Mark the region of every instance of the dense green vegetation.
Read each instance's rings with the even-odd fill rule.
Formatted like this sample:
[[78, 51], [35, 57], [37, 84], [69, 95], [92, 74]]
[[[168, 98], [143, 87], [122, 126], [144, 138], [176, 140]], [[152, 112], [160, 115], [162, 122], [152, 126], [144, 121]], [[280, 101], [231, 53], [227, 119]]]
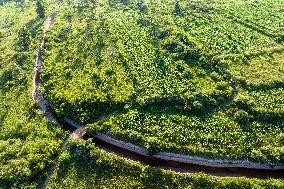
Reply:
[[68, 149], [60, 156], [58, 169], [56, 171], [47, 187], [48, 188], [55, 188], [57, 189], [66, 188], [70, 189], [75, 188], [94, 188], [151, 188], [177, 188], [212, 189], [216, 188], [220, 189], [235, 188], [249, 189], [254, 188], [262, 189], [263, 188], [284, 188], [284, 183], [277, 180], [264, 180], [262, 181], [254, 179], [238, 178], [223, 178], [213, 177], [203, 174], [182, 174], [142, 165], [138, 163], [126, 160], [107, 153], [99, 149], [87, 141], [71, 141], [69, 144]]
[[117, 1], [113, 0], [91, 2], [86, 1], [63, 3], [61, 12], [54, 24], [53, 30], [49, 31], [44, 70], [44, 95], [53, 105], [60, 115], [87, 124], [87, 132], [94, 134], [98, 131], [108, 134], [118, 139], [129, 141], [147, 148], [153, 153], [162, 150], [201, 155], [205, 157], [239, 159], [248, 159], [254, 161], [284, 163], [284, 103], [283, 84], [284, 80], [283, 41], [283, 12], [284, 2], [272, 0], [258, 1], [232, 1], [228, 0], [224, 2], [204, 0], [180, 1], [171, 0], [163, 1]]
[[[46, 37], [46, 46], [43, 53], [44, 65], [41, 77], [44, 85], [41, 89], [46, 99], [50, 101], [59, 116], [67, 118], [86, 124], [88, 134], [94, 134], [99, 131], [115, 138], [133, 143], [146, 148], [153, 154], [159, 151], [167, 151], [200, 156], [210, 158], [239, 159], [260, 162], [284, 164], [284, 11], [284, 1], [280, 0], [228, 0], [220, 2], [219, 0], [95, 0], [62, 1], [40, 0], [0, 0], [0, 188], [35, 188], [40, 186], [47, 175], [47, 169], [52, 163], [58, 153], [66, 136], [56, 124], [48, 121], [44, 114], [33, 107], [31, 95], [33, 68], [45, 21], [49, 15], [55, 11], [60, 11]], [[79, 140], [70, 142], [67, 150], [60, 155], [59, 165], [48, 186], [52, 188], [151, 188], [284, 188], [283, 182], [276, 180], [263, 181], [241, 178], [222, 178], [212, 177], [202, 174], [181, 174], [154, 168], [125, 160], [100, 150], [88, 141]]]
[[38, 18], [36, 11], [36, 5], [33, 1], [17, 2], [19, 3], [11, 2], [3, 3], [0, 7], [0, 97], [0, 189], [10, 188], [37, 187], [36, 181], [45, 175], [47, 167], [51, 165], [52, 161], [59, 150], [64, 136], [54, 123], [48, 123], [44, 114], [32, 108], [31, 88], [32, 76], [35, 58], [40, 40], [44, 19]]
[[74, 119], [83, 123], [95, 123], [88, 126], [88, 133], [103, 132], [119, 139], [127, 140], [148, 148], [153, 152], [161, 150], [182, 152], [189, 154], [198, 154], [207, 157], [217, 157], [258, 161], [284, 162], [283, 133], [284, 104], [283, 95], [283, 29], [281, 8], [284, 2], [278, 1], [269, 1], [259, 2], [227, 1], [221, 4], [217, 1], [170, 1], [163, 2], [137, 1], [98, 1], [94, 3], [68, 4], [68, 10], [62, 11], [49, 35], [45, 59], [45, 95], [53, 104], [57, 112], [62, 116]]

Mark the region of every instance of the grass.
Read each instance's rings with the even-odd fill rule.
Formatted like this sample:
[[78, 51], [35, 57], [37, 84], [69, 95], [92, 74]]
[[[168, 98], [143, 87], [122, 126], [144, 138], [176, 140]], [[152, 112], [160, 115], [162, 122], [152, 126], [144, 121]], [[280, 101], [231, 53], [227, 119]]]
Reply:
[[33, 187], [37, 186], [37, 179], [45, 177], [46, 169], [52, 162], [59, 150], [64, 136], [54, 123], [48, 123], [44, 114], [32, 108], [31, 88], [32, 72], [40, 38], [44, 20], [37, 18], [35, 10], [35, 4], [31, 2], [21, 3], [8, 2], [0, 6], [0, 49], [1, 53], [0, 58], [0, 188], [12, 188]]

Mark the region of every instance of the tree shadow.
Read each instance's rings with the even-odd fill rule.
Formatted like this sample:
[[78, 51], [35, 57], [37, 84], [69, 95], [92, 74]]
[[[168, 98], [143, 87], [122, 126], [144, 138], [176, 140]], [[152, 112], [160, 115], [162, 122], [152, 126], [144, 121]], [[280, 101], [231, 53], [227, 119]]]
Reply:
[[279, 35], [268, 32], [268, 28], [265, 27], [260, 25], [260, 24], [252, 22], [247, 20], [244, 22], [242, 18], [242, 17], [230, 13], [223, 9], [211, 7], [209, 6], [200, 5], [189, 3], [187, 7], [190, 9], [188, 10], [194, 10], [199, 12], [203, 14], [208, 16], [201, 16], [193, 13], [191, 12], [187, 14], [190, 15], [191, 15], [203, 20], [206, 18], [206, 20], [212, 20], [209, 15], [209, 14], [213, 14], [228, 15], [227, 18], [243, 26], [259, 33], [269, 38], [273, 38], [275, 42], [279, 43], [283, 43], [284, 39], [283, 35]]
[[251, 84], [247, 84], [245, 80], [239, 80], [240, 86], [244, 89], [248, 91], [254, 91], [258, 92], [263, 91], [269, 91], [275, 89], [284, 89], [284, 82], [279, 81], [277, 82], [270, 83], [266, 83], [255, 85]]
[[[277, 128], [284, 129], [284, 121], [283, 123], [284, 117], [284, 112], [276, 112], [268, 111], [270, 112], [260, 110], [258, 109], [254, 109], [254, 104], [250, 104], [252, 103], [245, 101], [247, 100], [239, 100], [241, 101], [234, 102], [233, 106], [237, 107], [238, 109], [243, 110], [248, 113], [244, 122], [241, 120], [237, 120], [240, 125], [244, 126], [244, 128], [249, 128], [250, 123], [255, 122], [259, 122], [264, 124], [270, 127], [272, 126]], [[264, 92], [276, 89], [282, 89], [284, 88], [284, 84], [283, 82], [279, 82], [267, 84], [255, 85], [248, 85], [243, 81], [241, 82], [240, 83], [240, 87], [245, 90], [249, 92]], [[258, 102], [253, 102], [256, 103]]]
[[[136, 99], [132, 99], [127, 102], [115, 102], [109, 101], [105, 102], [85, 100], [78, 104], [74, 104], [67, 101], [61, 102], [57, 102], [51, 105], [56, 109], [64, 110], [58, 116], [63, 117], [85, 124], [93, 123], [100, 119], [104, 117], [108, 117], [113, 115], [117, 115], [124, 114], [133, 109], [137, 110], [140, 112], [149, 113], [166, 114], [173, 115], [196, 116], [203, 118], [209, 117], [217, 111], [232, 104], [233, 100], [236, 95], [236, 91], [234, 91], [228, 96], [223, 96], [221, 100], [216, 102], [210, 103], [210, 100], [207, 98], [215, 98], [213, 97], [208, 97], [201, 95], [196, 95], [194, 99], [190, 98], [191, 99], [176, 97], [169, 97], [149, 99], [144, 103], [139, 103]], [[215, 97], [220, 99], [220, 96]]]
[[44, 20], [38, 17], [28, 22], [25, 26], [31, 33], [31, 37], [33, 38], [37, 37], [38, 32], [40, 31], [44, 22]]

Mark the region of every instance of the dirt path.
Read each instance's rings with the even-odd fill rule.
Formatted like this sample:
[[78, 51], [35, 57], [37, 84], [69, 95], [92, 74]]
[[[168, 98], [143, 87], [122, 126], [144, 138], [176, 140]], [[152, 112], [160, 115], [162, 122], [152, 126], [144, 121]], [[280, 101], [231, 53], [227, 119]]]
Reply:
[[[43, 63], [42, 61], [43, 51], [45, 47], [46, 33], [48, 31], [52, 24], [58, 13], [58, 11], [57, 11], [53, 13], [47, 18], [46, 23], [44, 27], [42, 36], [39, 48], [38, 49], [33, 76], [32, 89], [32, 96], [34, 103], [34, 107], [38, 107], [41, 111], [45, 113], [49, 121], [55, 121], [59, 127], [64, 129], [64, 125], [61, 124], [55, 112], [51, 107], [47, 101], [43, 98], [43, 94], [38, 90], [38, 87], [42, 85], [40, 82], [40, 75], [42, 72], [42, 67]], [[55, 160], [54, 159], [53, 165], [47, 170], [48, 176], [44, 182], [40, 183], [39, 184], [39, 188], [46, 188], [47, 185], [51, 177], [58, 166], [58, 162], [60, 154], [64, 151], [66, 150], [68, 142], [72, 139], [76, 139], [83, 138], [83, 137], [85, 133], [85, 128], [86, 127], [82, 126], [83, 127], [77, 126], [78, 127], [75, 131], [74, 127], [66, 129], [67, 130], [74, 130], [71, 134], [67, 137], [62, 146], [59, 154]], [[62, 2], [59, 0], [58, 3]]]
[[38, 86], [40, 85], [40, 73], [42, 72], [42, 68], [43, 62], [42, 63], [43, 50], [45, 45], [45, 41], [46, 33], [50, 27], [58, 12], [56, 11], [49, 16], [47, 20], [43, 31], [43, 35], [41, 41], [37, 54], [34, 71], [32, 83], [32, 97], [34, 101], [34, 106], [37, 106], [43, 99], [42, 93], [38, 90]]
[[219, 160], [219, 163], [217, 163], [216, 159], [206, 159], [198, 157], [182, 155], [178, 154], [161, 152], [154, 155], [149, 155], [146, 149], [141, 148], [129, 143], [117, 140], [102, 134], [98, 133], [94, 136], [85, 135], [84, 139], [92, 138], [95, 145], [101, 149], [105, 150], [106, 152], [114, 154], [127, 160], [137, 161], [142, 164], [183, 173], [196, 173], [201, 172], [216, 176], [229, 177], [239, 177], [244, 176], [250, 178], [266, 179], [273, 178], [284, 179], [284, 166], [280, 167], [270, 167], [263, 164], [263, 166], [257, 166], [247, 167], [247, 162], [242, 165], [240, 161], [238, 165], [230, 164], [229, 166], [227, 161], [223, 163], [223, 160]]
[[42, 189], [46, 188], [46, 187], [50, 180], [55, 170], [57, 169], [58, 165], [58, 161], [61, 153], [65, 151], [67, 149], [67, 145], [70, 140], [73, 139], [78, 139], [83, 137], [85, 133], [85, 127], [80, 127], [71, 133], [64, 142], [62, 146], [59, 154], [56, 159], [55, 161], [54, 159], [53, 165], [49, 168], [47, 172], [48, 172], [48, 176], [44, 182], [39, 188]]

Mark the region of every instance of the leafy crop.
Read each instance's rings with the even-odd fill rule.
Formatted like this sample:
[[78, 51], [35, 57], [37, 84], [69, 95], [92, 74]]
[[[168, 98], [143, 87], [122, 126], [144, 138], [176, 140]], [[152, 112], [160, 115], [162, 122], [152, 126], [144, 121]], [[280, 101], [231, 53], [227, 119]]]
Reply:
[[162, 150], [201, 155], [205, 157], [217, 157], [235, 159], [247, 159], [260, 162], [284, 163], [283, 148], [283, 64], [282, 21], [284, 17], [281, 11], [284, 5], [279, 1], [226, 1], [222, 4], [218, 1], [197, 0], [189, 1], [131, 1], [126, 1], [66, 2], [62, 6], [62, 11], [48, 34], [48, 40], [44, 63], [44, 95], [53, 105], [59, 115], [88, 124], [88, 132], [93, 133], [101, 131], [119, 139], [130, 141], [150, 149], [153, 153]]

